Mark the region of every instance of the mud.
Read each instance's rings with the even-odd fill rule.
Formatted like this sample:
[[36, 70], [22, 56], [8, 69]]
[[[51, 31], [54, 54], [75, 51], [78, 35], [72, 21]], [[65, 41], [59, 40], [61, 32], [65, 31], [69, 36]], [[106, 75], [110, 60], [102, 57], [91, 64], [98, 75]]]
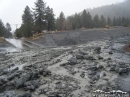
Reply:
[[[29, 50], [21, 50], [18, 52], [12, 52], [4, 53], [0, 54], [0, 97], [6, 97], [4, 96], [15, 97], [88, 97], [92, 97], [91, 93], [97, 90], [101, 90], [107, 92], [114, 90], [120, 90], [126, 92], [130, 91], [129, 87], [130, 77], [129, 79], [130, 73], [129, 75], [130, 69], [130, 52], [126, 52], [124, 49], [124, 46], [128, 45], [130, 40], [130, 35], [121, 35], [119, 38], [115, 33], [116, 37], [107, 37], [90, 41], [90, 40], [85, 43], [80, 43], [76, 45], [55, 47], [53, 48], [33, 48]], [[50, 45], [52, 40], [49, 40]], [[71, 36], [74, 37], [73, 33]], [[55, 42], [51, 43], [54, 45]]]

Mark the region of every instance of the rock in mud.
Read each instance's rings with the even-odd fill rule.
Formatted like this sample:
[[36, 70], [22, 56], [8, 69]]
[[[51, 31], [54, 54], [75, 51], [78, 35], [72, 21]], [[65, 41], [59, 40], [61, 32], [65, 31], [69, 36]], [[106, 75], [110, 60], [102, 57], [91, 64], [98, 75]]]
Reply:
[[104, 78], [102, 77], [106, 76], [106, 74], [103, 70], [100, 74], [100, 78]]
[[4, 73], [3, 69], [0, 69], [0, 76]]
[[79, 54], [76, 54], [76, 58], [79, 59], [84, 59], [83, 55]]
[[104, 58], [100, 56], [96, 57], [100, 60], [102, 60]]
[[18, 79], [17, 77], [14, 81], [16, 83], [14, 84], [16, 88], [19, 88], [23, 86], [24, 82], [25, 81], [21, 78]]
[[109, 51], [109, 54], [112, 55], [114, 53], [111, 51]]
[[73, 57], [69, 59], [69, 63], [70, 65], [74, 65], [77, 64], [77, 58]]
[[97, 68], [99, 69], [103, 69], [105, 67], [101, 65], [98, 65]]
[[[28, 74], [27, 78], [28, 76], [30, 79], [31, 80], [39, 78], [39, 74], [36, 72], [30, 72], [32, 73]], [[31, 77], [29, 77], [29, 76], [30, 76]]]
[[119, 68], [119, 73], [120, 75], [124, 73], [127, 73], [128, 72], [127, 68]]
[[85, 55], [84, 58], [88, 60], [96, 60], [93, 56], [89, 56]]
[[80, 50], [79, 53], [83, 55], [88, 55], [88, 53], [86, 51], [82, 50]]
[[89, 70], [96, 71], [98, 69], [97, 66], [91, 66], [89, 69]]
[[10, 71], [12, 73], [20, 69], [17, 67], [13, 69]]
[[102, 53], [101, 52], [101, 47], [97, 47], [93, 50], [98, 54]]
[[30, 92], [26, 92], [26, 93], [21, 96], [23, 97], [32, 97], [31, 93]]
[[115, 71], [116, 66], [115, 68], [115, 66], [111, 66], [110, 69], [110, 71]]

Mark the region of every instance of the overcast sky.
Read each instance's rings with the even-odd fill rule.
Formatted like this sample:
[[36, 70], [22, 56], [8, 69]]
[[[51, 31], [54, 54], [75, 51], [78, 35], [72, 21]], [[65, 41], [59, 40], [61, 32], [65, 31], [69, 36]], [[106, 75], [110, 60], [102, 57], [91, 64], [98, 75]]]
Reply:
[[[118, 2], [122, 2], [125, 0], [42, 0], [46, 2], [46, 6], [48, 6], [52, 8], [53, 8], [54, 14], [55, 14], [57, 18], [62, 10], [63, 11], [65, 15], [66, 16], [74, 14], [76, 12], [80, 12], [84, 9], [98, 7], [103, 5], [107, 5], [114, 4]], [[21, 15], [22, 15], [24, 10], [27, 4], [31, 9], [34, 8], [34, 2], [36, 2], [36, 0], [0, 0], [0, 20], [1, 18], [4, 24], [8, 22], [10, 23], [13, 30], [17, 29], [16, 28], [15, 24], [19, 24], [18, 27], [19, 27], [22, 22]]]

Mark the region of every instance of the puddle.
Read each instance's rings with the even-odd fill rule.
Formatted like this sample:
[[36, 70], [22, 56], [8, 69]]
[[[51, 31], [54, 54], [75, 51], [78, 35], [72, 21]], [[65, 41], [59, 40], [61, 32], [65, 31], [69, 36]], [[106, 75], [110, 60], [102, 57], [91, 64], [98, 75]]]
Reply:
[[129, 89], [130, 85], [130, 73], [129, 75], [119, 76], [118, 77], [116, 81], [117, 82], [116, 86], [117, 84], [117, 89], [119, 89], [126, 92], [130, 92], [130, 87]]
[[6, 39], [6, 41], [12, 44], [17, 48], [22, 49], [23, 48], [22, 44], [22, 40], [16, 39]]

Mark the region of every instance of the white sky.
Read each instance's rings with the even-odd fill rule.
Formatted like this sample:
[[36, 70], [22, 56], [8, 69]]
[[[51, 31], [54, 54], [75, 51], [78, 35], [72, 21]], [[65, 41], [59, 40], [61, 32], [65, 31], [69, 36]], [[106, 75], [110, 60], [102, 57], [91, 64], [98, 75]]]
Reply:
[[[74, 14], [76, 12], [80, 12], [84, 9], [98, 7], [103, 5], [107, 5], [114, 4], [118, 2], [122, 2], [125, 0], [42, 0], [46, 2], [46, 5], [50, 7], [51, 8], [53, 8], [54, 14], [55, 14], [57, 18], [62, 10], [63, 11], [65, 15], [66, 16]], [[1, 18], [4, 24], [8, 22], [10, 23], [13, 30], [17, 29], [16, 28], [15, 24], [19, 24], [18, 27], [19, 27], [22, 22], [22, 21], [21, 17], [26, 6], [27, 4], [31, 9], [34, 8], [34, 2], [36, 2], [36, 0], [0, 0], [0, 20]]]

